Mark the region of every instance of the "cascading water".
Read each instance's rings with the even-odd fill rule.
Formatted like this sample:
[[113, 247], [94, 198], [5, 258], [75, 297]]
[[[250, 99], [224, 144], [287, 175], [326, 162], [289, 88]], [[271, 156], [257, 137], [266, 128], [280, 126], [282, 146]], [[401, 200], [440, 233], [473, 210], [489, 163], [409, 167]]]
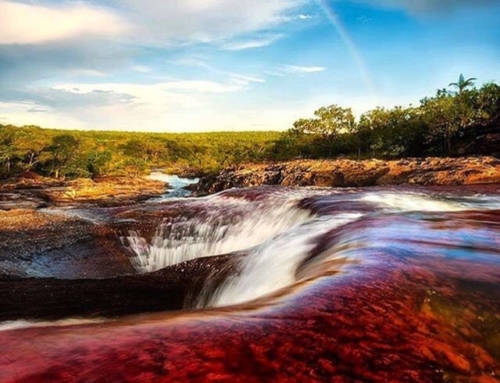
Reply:
[[[18, 278], [0, 282], [4, 287], [0, 300], [0, 317], [14, 322], [0, 323], [0, 380], [7, 382], [35, 382], [146, 381], [165, 382], [218, 380], [222, 381], [381, 382], [497, 382], [500, 374], [500, 188], [483, 186], [475, 188], [381, 188], [339, 189], [259, 188], [227, 191], [208, 198], [143, 204], [131, 207], [53, 211], [57, 214], [71, 215], [88, 229], [86, 237], [56, 251], [56, 258], [75, 249], [78, 257], [68, 257], [67, 261], [93, 264], [116, 256], [116, 262], [107, 265], [112, 276], [98, 279]], [[112, 274], [125, 263], [127, 274]], [[132, 275], [127, 254], [138, 272]], [[95, 255], [96, 246], [102, 244], [105, 250]]]
[[197, 305], [201, 307], [221, 307], [250, 301], [290, 285], [296, 282], [295, 277], [297, 269], [314, 247], [314, 239], [329, 231], [355, 220], [362, 214], [340, 214], [334, 217], [319, 217], [311, 221], [295, 227], [248, 251], [248, 255], [243, 260], [240, 274], [230, 277], [220, 288], [213, 292], [208, 301]]
[[124, 240], [136, 255], [132, 260], [134, 266], [141, 272], [148, 272], [201, 257], [220, 255], [250, 248], [267, 240], [304, 222], [308, 221], [313, 218], [308, 211], [298, 209], [294, 200], [275, 201], [271, 204], [261, 201], [250, 201], [239, 199], [230, 199], [217, 197], [202, 202], [206, 215], [190, 219], [176, 217], [172, 219], [166, 219], [158, 227], [153, 237], [149, 240], [141, 236], [140, 232], [132, 231]]
[[[331, 190], [300, 189], [300, 190], [268, 191], [258, 198], [242, 198], [226, 192], [201, 201], [193, 201], [192, 205], [202, 205], [204, 214], [192, 218], [180, 217], [166, 219], [158, 227], [150, 240], [133, 231], [123, 242], [135, 253], [132, 262], [139, 272], [149, 272], [201, 257], [222, 255], [245, 250], [245, 255], [239, 265], [239, 273], [231, 276], [215, 289], [209, 282], [194, 303], [197, 308], [227, 306], [250, 301], [274, 292], [297, 282], [297, 269], [310, 254], [312, 249], [323, 234], [364, 217], [385, 214], [402, 214], [410, 212], [459, 212], [475, 208], [488, 209], [500, 209], [500, 201], [483, 196], [452, 197], [446, 194], [427, 194], [416, 192], [363, 192]], [[305, 207], [299, 208], [300, 202], [310, 197], [324, 207], [315, 213]], [[330, 258], [322, 258], [323, 263], [337, 255], [331, 250]]]

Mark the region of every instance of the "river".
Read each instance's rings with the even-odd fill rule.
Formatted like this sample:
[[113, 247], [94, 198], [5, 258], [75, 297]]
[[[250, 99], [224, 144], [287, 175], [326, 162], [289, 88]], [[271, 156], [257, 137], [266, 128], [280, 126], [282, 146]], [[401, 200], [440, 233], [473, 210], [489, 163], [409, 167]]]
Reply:
[[155, 202], [159, 201], [172, 198], [178, 198], [187, 197], [191, 195], [191, 191], [186, 189], [187, 186], [195, 184], [199, 182], [199, 178], [192, 178], [180, 177], [177, 175], [173, 175], [167, 174], [160, 172], [155, 171], [145, 178], [152, 180], [156, 180], [159, 181], [164, 182], [169, 186], [164, 196], [154, 199]]
[[[158, 200], [127, 208], [88, 208], [84, 215], [95, 225], [116, 229], [116, 250], [124, 253], [140, 278], [167, 270], [193, 274], [193, 287], [182, 296], [182, 305], [173, 311], [163, 311], [135, 300], [134, 296], [101, 290], [128, 306], [139, 306], [133, 315], [107, 316], [93, 315], [76, 306], [75, 315], [56, 321], [27, 321], [22, 317], [0, 324], [0, 382], [182, 382], [186, 381], [249, 382], [500, 382], [500, 185], [461, 187], [401, 187], [337, 189], [269, 187], [234, 189], [203, 198], [180, 198]], [[147, 299], [160, 301], [170, 299], [162, 289]], [[215, 262], [208, 272], [196, 271], [205, 262]], [[54, 279], [44, 278], [41, 283], [52, 284]], [[82, 210], [74, 209], [75, 216], [82, 217]], [[177, 179], [167, 181], [173, 186]]]

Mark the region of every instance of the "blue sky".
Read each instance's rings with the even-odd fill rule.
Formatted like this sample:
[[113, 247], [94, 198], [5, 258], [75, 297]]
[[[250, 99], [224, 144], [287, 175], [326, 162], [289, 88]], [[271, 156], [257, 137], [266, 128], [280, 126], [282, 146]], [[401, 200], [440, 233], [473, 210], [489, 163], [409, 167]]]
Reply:
[[8, 1], [0, 0], [0, 124], [35, 124], [47, 127], [62, 128], [173, 132], [224, 130], [285, 130], [298, 118], [311, 116], [315, 109], [332, 104], [352, 107], [357, 115], [374, 107], [415, 104], [422, 98], [456, 80], [462, 71], [466, 77], [478, 77], [478, 84], [489, 81], [500, 81], [500, 0], [265, 0], [100, 0], [78, 1], [56, 0]]

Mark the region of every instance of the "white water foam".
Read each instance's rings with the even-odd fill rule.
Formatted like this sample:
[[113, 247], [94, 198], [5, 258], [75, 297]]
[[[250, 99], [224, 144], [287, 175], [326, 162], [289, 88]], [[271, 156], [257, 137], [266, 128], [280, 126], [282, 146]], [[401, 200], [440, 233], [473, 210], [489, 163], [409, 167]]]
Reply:
[[319, 217], [312, 221], [305, 223], [286, 232], [252, 249], [243, 261], [242, 270], [239, 275], [231, 277], [209, 298], [208, 303], [200, 300], [198, 306], [204, 306], [217, 307], [233, 305], [250, 301], [269, 294], [292, 284], [296, 282], [296, 270], [309, 255], [315, 244], [314, 240], [323, 234], [360, 218], [363, 214], [340, 214], [335, 216]]
[[[296, 282], [296, 272], [298, 268], [309, 254], [315, 243], [315, 239], [331, 230], [363, 217], [363, 214], [354, 212], [320, 217], [285, 232], [275, 238], [264, 243], [250, 250], [248, 255], [244, 257], [241, 272], [237, 275], [231, 277], [208, 298], [202, 294], [198, 302], [198, 307], [217, 307], [233, 305], [250, 301], [269, 294]], [[384, 192], [380, 193], [362, 193], [354, 197], [346, 194], [346, 199], [364, 201], [375, 205], [383, 211], [398, 212], [424, 211], [429, 212], [444, 212], [463, 211], [479, 205], [483, 208], [494, 208], [500, 201], [494, 204], [488, 199], [486, 205], [484, 199], [469, 199], [455, 200], [436, 195], [424, 195], [416, 193], [404, 193], [398, 194]], [[341, 255], [333, 253], [333, 257]]]
[[466, 207], [457, 202], [438, 199], [428, 196], [409, 193], [400, 194], [390, 193], [369, 193], [362, 196], [360, 200], [374, 204], [379, 207], [399, 211], [418, 211], [435, 212], [458, 211], [465, 210]]
[[367, 193], [361, 196], [360, 200], [374, 204], [378, 207], [392, 211], [405, 212], [413, 211], [432, 212], [448, 212], [463, 211], [472, 209], [487, 210], [500, 208], [500, 198], [482, 195], [475, 196], [455, 197], [445, 195], [441, 196], [435, 195], [428, 195], [416, 193], [380, 193]]
[[[263, 200], [249, 201], [243, 198], [230, 198], [223, 194], [192, 202], [194, 206], [202, 203], [204, 213], [190, 220], [166, 221], [158, 227], [151, 241], [134, 232], [123, 240], [135, 252], [134, 265], [139, 271], [148, 272], [200, 257], [218, 255], [247, 250], [239, 274], [228, 278], [216, 291], [209, 291], [209, 284], [196, 303], [197, 307], [216, 307], [232, 305], [250, 301], [269, 294], [296, 282], [296, 270], [308, 256], [318, 237], [331, 230], [361, 218], [363, 213], [340, 211], [336, 214], [317, 217], [304, 210], [296, 208], [297, 202], [304, 198], [342, 193], [336, 190], [295, 190], [271, 191]], [[350, 192], [344, 197], [349, 201], [362, 201], [372, 204], [382, 213], [422, 211], [427, 212], [448, 212], [468, 210], [472, 207], [485, 209], [497, 207], [500, 201], [478, 196], [455, 198], [445, 195], [428, 195], [412, 192]]]
[[[122, 238], [124, 245], [129, 247], [135, 255], [131, 260], [135, 268], [141, 272], [150, 272], [169, 266], [201, 257], [219, 255], [247, 249], [260, 244], [294, 227], [314, 218], [309, 212], [296, 208], [297, 201], [307, 197], [334, 194], [340, 194], [339, 190], [325, 190], [294, 189], [282, 191], [273, 191], [263, 200], [251, 201], [241, 198], [228, 198], [224, 193], [206, 198], [192, 201], [192, 207], [202, 206], [204, 212], [201, 217], [190, 219], [165, 220], [156, 230], [152, 238], [145, 238], [140, 232], [131, 231], [128, 236]], [[444, 212], [461, 211], [480, 206], [484, 209], [499, 207], [499, 200], [495, 204], [487, 199], [467, 198], [456, 200], [438, 196], [404, 192], [400, 193], [388, 192], [349, 193], [344, 198], [353, 201], [358, 200], [372, 204], [384, 211], [395, 212], [423, 211], [430, 212]]]
[[161, 172], [152, 172], [149, 176], [145, 177], [146, 179], [159, 181], [164, 182], [169, 185], [173, 189], [177, 189], [199, 182], [199, 178], [187, 178], [179, 177], [175, 175], [166, 174]]
[[[124, 238], [124, 244], [129, 246], [135, 254], [132, 262], [135, 268], [143, 273], [158, 270], [169, 266], [201, 257], [225, 254], [250, 248], [263, 242], [289, 229], [313, 218], [309, 212], [295, 207], [295, 201], [292, 200], [271, 204], [260, 201], [255, 202], [238, 199], [227, 199], [221, 202], [221, 198], [217, 198], [207, 201], [206, 212], [203, 217], [177, 221], [165, 221], [157, 228], [153, 237], [149, 240], [143, 237], [140, 233], [131, 231], [129, 236]], [[220, 206], [213, 206], [213, 203], [224, 204], [224, 209]]]
[[67, 319], [52, 321], [34, 321], [18, 320], [14, 321], [0, 322], [0, 332], [11, 331], [21, 329], [41, 327], [56, 327], [73, 326], [89, 324], [93, 324], [102, 323], [110, 320], [107, 319], [85, 319], [72, 318]]

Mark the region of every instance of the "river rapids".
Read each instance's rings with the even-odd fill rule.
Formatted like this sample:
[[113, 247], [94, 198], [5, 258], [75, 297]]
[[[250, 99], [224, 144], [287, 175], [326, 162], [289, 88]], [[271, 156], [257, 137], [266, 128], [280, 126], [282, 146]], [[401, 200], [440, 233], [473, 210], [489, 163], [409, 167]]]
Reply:
[[0, 263], [0, 271], [15, 273], [1, 283], [11, 286], [9, 295], [0, 300], [0, 382], [322, 382], [500, 382], [500, 186], [477, 186], [469, 187], [408, 187], [335, 189], [268, 187], [233, 189], [205, 198], [169, 198], [121, 208], [89, 208], [51, 209], [50, 214], [77, 217], [100, 233], [88, 243], [109, 246], [99, 257], [114, 257], [131, 270], [97, 278], [82, 273], [72, 263], [85, 263], [77, 256], [83, 245], [68, 245], [61, 256], [49, 258], [42, 251], [37, 262]]

